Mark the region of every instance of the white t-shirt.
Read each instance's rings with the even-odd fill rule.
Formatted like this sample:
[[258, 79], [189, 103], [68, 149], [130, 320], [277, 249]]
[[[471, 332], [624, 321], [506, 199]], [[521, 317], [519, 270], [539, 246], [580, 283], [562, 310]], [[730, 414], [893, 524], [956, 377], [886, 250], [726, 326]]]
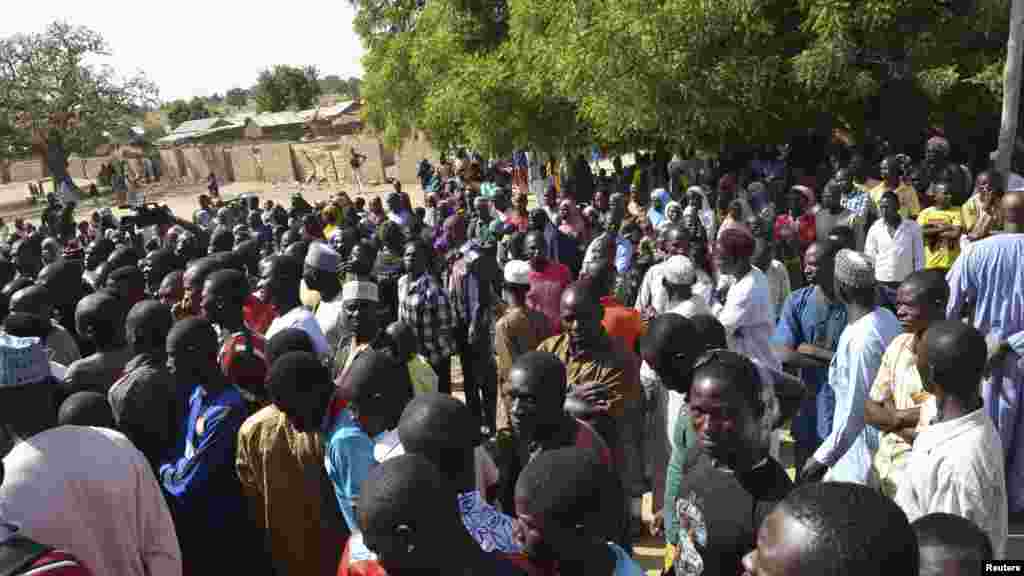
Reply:
[[266, 340], [270, 340], [275, 335], [284, 329], [293, 328], [299, 329], [307, 333], [312, 341], [314, 352], [321, 357], [329, 356], [330, 348], [328, 342], [318, 322], [311, 312], [300, 306], [297, 306], [285, 314], [273, 320], [265, 335]]

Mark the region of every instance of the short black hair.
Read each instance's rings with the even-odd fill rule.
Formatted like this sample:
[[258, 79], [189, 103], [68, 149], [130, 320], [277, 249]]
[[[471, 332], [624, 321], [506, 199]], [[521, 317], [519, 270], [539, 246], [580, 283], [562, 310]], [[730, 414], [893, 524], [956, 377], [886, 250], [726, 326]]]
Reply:
[[275, 401], [292, 398], [298, 395], [307, 395], [316, 391], [316, 386], [332, 386], [327, 367], [317, 359], [313, 353], [301, 351], [287, 353], [274, 360], [266, 379], [269, 396]]
[[905, 514], [894, 501], [869, 487], [853, 483], [820, 482], [806, 484], [795, 489], [778, 505], [778, 509], [803, 525], [811, 535], [803, 542], [800, 563], [800, 572], [823, 576], [859, 576], [869, 574], [918, 574], [919, 558], [916, 537]]
[[144, 276], [141, 270], [133, 265], [120, 267], [114, 270], [108, 275], [107, 280], [116, 284], [124, 282], [137, 287], [144, 287]]
[[[960, 574], [982, 574], [985, 560], [994, 560], [994, 550], [991, 540], [983, 530], [969, 519], [953, 514], [937, 512], [920, 517], [911, 525], [917, 537], [919, 549], [927, 547], [939, 547], [961, 567]], [[921, 576], [933, 576], [923, 572]]]
[[521, 472], [516, 482], [515, 490], [516, 500], [523, 502], [527, 513], [570, 527], [581, 524], [602, 530], [606, 530], [611, 519], [606, 513], [606, 500], [609, 488], [616, 484], [607, 467], [600, 463], [593, 452], [575, 447], [569, 447], [560, 449], [543, 451], [531, 460]]
[[925, 334], [924, 343], [932, 380], [940, 385], [947, 394], [963, 400], [972, 400], [978, 397], [981, 381], [988, 358], [988, 349], [984, 338], [978, 330], [963, 322], [955, 320], [944, 320], [931, 324]]
[[[668, 366], [672, 357], [695, 345], [704, 335], [691, 319], [674, 313], [667, 313], [655, 317], [649, 324], [647, 332], [640, 340], [640, 347], [642, 351], [654, 357], [659, 365]], [[663, 379], [666, 385], [670, 385]]]
[[275, 275], [283, 279], [296, 281], [295, 289], [298, 290], [298, 283], [302, 276], [303, 268], [303, 264], [301, 260], [293, 256], [281, 254], [283, 255], [275, 255], [270, 257]]
[[99, 343], [115, 342], [123, 329], [125, 316], [127, 311], [123, 303], [114, 295], [105, 291], [100, 291], [86, 296], [76, 304], [76, 326], [82, 320], [86, 320], [94, 326], [95, 340]]
[[58, 425], [89, 426], [116, 429], [113, 413], [106, 395], [92, 391], [81, 391], [71, 395], [62, 402], [58, 411]]
[[714, 349], [701, 356], [695, 363], [691, 384], [702, 378], [713, 379], [717, 381], [730, 384], [734, 392], [740, 396], [752, 410], [755, 416], [759, 417], [764, 413], [765, 407], [762, 397], [763, 382], [757, 366], [748, 358], [738, 353], [723, 349]]
[[573, 283], [566, 287], [562, 294], [561, 298], [565, 298], [566, 294], [571, 293], [575, 294], [577, 299], [577, 303], [584, 302], [598, 309], [602, 309], [601, 297], [605, 295], [601, 293], [601, 287], [595, 278], [584, 276]]
[[313, 353], [314, 351], [312, 340], [306, 332], [297, 328], [287, 328], [280, 331], [270, 338], [266, 343], [265, 356], [268, 364], [273, 365], [276, 359], [290, 352], [306, 352]]
[[692, 317], [690, 319], [700, 337], [699, 343], [703, 346], [703, 351], [727, 347], [727, 338], [724, 326], [716, 317], [710, 314], [700, 314]]
[[108, 266], [108, 270], [117, 270], [126, 266], [137, 266], [140, 257], [134, 248], [128, 247], [120, 247], [113, 251], [107, 259]]
[[361, 488], [358, 507], [367, 524], [360, 527], [366, 532], [393, 531], [396, 526], [404, 524], [414, 531], [428, 531], [436, 528], [439, 520], [449, 521], [453, 527], [457, 521], [457, 508], [455, 504], [455, 492], [445, 485], [436, 466], [423, 456], [412, 454], [404, 454], [387, 460], [372, 468]]
[[158, 351], [162, 354], [166, 349], [166, 341], [174, 322], [173, 316], [169, 308], [161, 302], [154, 300], [142, 300], [131, 307], [125, 321], [126, 333], [136, 332], [134, 349], [139, 350], [151, 350]]
[[189, 263], [184, 272], [192, 271], [191, 276], [193, 281], [201, 290], [206, 278], [213, 272], [223, 267], [221, 261], [210, 256], [205, 256]]
[[510, 372], [522, 370], [543, 381], [545, 388], [555, 390], [564, 401], [567, 391], [567, 375], [565, 366], [559, 358], [553, 354], [545, 351], [534, 350], [517, 357], [510, 368]]
[[941, 310], [945, 309], [950, 293], [949, 285], [946, 280], [944, 272], [938, 269], [921, 269], [913, 272], [906, 277], [901, 284], [902, 286], [911, 287], [920, 302]]
[[339, 389], [342, 398], [389, 421], [394, 420], [392, 427], [397, 424], [400, 416], [406, 405], [414, 396], [412, 385], [408, 370], [404, 364], [398, 364], [386, 353], [370, 349], [361, 353], [356, 357]]
[[33, 313], [15, 312], [11, 312], [3, 321], [3, 328], [6, 333], [12, 336], [23, 337], [34, 337], [39, 338], [41, 342], [45, 344], [49, 333], [53, 330], [53, 326], [48, 318]]
[[225, 228], [221, 228], [214, 232], [210, 239], [210, 245], [214, 250], [214, 252], [228, 251], [232, 250], [234, 243], [234, 237], [232, 231]]
[[246, 275], [242, 272], [232, 269], [225, 269], [214, 272], [207, 277], [206, 281], [210, 286], [212, 291], [216, 296], [226, 298], [230, 302], [241, 305], [248, 296], [250, 287]]
[[53, 308], [55, 304], [53, 296], [48, 289], [43, 286], [37, 284], [28, 286], [17, 291], [11, 294], [10, 307], [10, 312], [21, 312], [31, 314], [42, 314], [49, 308]]
[[434, 463], [449, 481], [455, 481], [463, 471], [468, 456], [471, 462], [474, 448], [480, 444], [480, 430], [477, 422], [468, 406], [451, 395], [431, 392], [419, 395], [412, 399], [402, 413], [398, 427], [399, 439], [406, 452], [424, 455]]
[[187, 347], [197, 350], [216, 350], [218, 346], [216, 334], [211, 323], [204, 318], [196, 317], [189, 317], [175, 323], [167, 336], [166, 348], [168, 352], [184, 351]]
[[881, 204], [882, 200], [888, 199], [894, 202], [897, 208], [901, 207], [900, 200], [898, 196], [893, 190], [888, 190], [883, 193], [879, 199], [878, 203]]
[[160, 281], [161, 286], [167, 282], [171, 282], [177, 284], [183, 283], [184, 270], [178, 269], [166, 273]]

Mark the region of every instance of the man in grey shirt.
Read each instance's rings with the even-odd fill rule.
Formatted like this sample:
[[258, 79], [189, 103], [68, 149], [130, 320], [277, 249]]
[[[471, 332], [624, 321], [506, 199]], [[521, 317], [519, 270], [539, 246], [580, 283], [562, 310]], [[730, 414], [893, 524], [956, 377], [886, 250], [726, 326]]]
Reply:
[[863, 250], [864, 242], [864, 232], [862, 223], [853, 212], [841, 206], [841, 192], [839, 184], [833, 180], [826, 184], [821, 197], [822, 208], [815, 214], [816, 238], [821, 239], [827, 238], [832, 229], [838, 226], [846, 226], [852, 229], [854, 233], [856, 250]]

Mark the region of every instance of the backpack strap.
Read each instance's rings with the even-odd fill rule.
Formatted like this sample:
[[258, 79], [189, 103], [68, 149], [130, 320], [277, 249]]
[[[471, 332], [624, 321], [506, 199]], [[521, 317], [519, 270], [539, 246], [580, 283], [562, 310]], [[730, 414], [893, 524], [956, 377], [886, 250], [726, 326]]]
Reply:
[[22, 572], [40, 558], [55, 549], [18, 535], [14, 535], [0, 544], [0, 576], [13, 576]]

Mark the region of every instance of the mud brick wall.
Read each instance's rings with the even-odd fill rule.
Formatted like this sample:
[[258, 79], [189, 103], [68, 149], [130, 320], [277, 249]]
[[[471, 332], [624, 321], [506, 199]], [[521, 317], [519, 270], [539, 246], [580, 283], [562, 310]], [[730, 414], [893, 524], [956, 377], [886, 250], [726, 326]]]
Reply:
[[25, 160], [11, 163], [9, 168], [10, 178], [10, 182], [26, 182], [40, 179], [45, 177], [45, 169], [41, 160]]
[[195, 147], [180, 149], [183, 155], [186, 178], [194, 182], [199, 182], [206, 178], [210, 172], [210, 168], [202, 149]]
[[234, 146], [230, 151], [230, 155], [232, 168], [236, 181], [255, 181], [260, 179], [261, 175], [255, 156], [252, 152], [252, 146]]
[[183, 170], [183, 156], [180, 150], [174, 149], [160, 149], [160, 154], [162, 173], [162, 177], [171, 180], [177, 180], [182, 178], [185, 174]]
[[273, 143], [261, 145], [262, 167], [263, 180], [270, 182], [294, 182], [296, 178], [295, 169], [295, 164], [293, 160], [292, 145], [287, 143]]

